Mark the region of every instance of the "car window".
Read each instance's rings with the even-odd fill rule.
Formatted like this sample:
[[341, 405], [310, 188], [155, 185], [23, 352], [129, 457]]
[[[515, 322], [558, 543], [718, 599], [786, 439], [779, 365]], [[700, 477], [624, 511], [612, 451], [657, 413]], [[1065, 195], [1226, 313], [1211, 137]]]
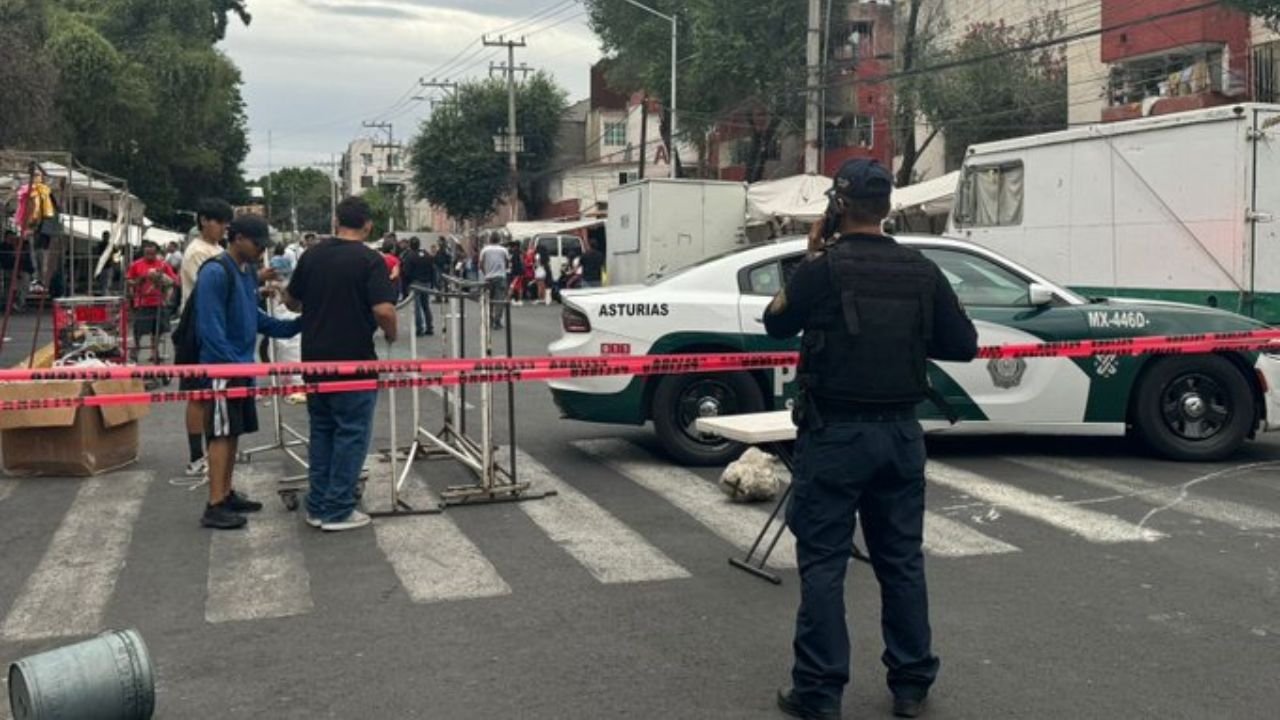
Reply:
[[936, 263], [952, 286], [963, 305], [971, 306], [1024, 307], [1030, 304], [1030, 281], [986, 258], [965, 252], [933, 248], [921, 250], [929, 259]]
[[553, 256], [559, 256], [558, 239], [559, 238], [553, 237], [538, 238], [538, 251], [544, 251]]
[[751, 269], [747, 273], [745, 293], [752, 295], [774, 296], [783, 290], [798, 266], [803, 259], [804, 255], [798, 254], [764, 264]]
[[565, 256], [571, 256], [581, 252], [581, 240], [576, 237], [566, 237], [562, 239], [562, 254]]
[[782, 290], [783, 284], [781, 263], [777, 262], [773, 262], [754, 268], [748, 273], [748, 294], [770, 296], [775, 295]]

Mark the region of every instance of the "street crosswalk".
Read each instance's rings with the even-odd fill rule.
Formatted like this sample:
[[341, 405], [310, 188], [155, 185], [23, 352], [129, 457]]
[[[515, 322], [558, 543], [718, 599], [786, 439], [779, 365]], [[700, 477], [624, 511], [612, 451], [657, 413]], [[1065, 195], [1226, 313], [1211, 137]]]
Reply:
[[113, 476], [99, 476], [83, 483], [36, 569], [0, 627], [0, 638], [16, 641], [83, 635], [97, 631], [126, 559], [132, 533], [146, 492], [152, 481], [151, 474], [131, 472]]
[[[932, 461], [927, 472], [931, 486], [924, 541], [926, 553], [939, 559], [998, 558], [1028, 552], [1045, 533], [1086, 544], [1143, 546], [1167, 540], [1181, 527], [1167, 516], [1182, 515], [1238, 532], [1280, 528], [1280, 513], [1213, 496], [1212, 488], [1193, 478], [1182, 484], [1164, 484], [1089, 462], [1053, 457], [1001, 457], [998, 472], [980, 474], [959, 460]], [[521, 449], [517, 454], [521, 478], [555, 496], [509, 506], [511, 512], [493, 514], [492, 522], [529, 521], [510, 532], [538, 533], [561, 551], [546, 562], [577, 565], [585, 581], [607, 586], [680, 582], [730, 571], [721, 562], [710, 568], [703, 554], [675, 551], [664, 538], [650, 537], [632, 523], [626, 508], [597, 497], [609, 483], [625, 482], [649, 498], [642, 527], [653, 533], [653, 518], [687, 532], [701, 532], [727, 556], [743, 554], [764, 528], [770, 506], [733, 504], [705, 475], [676, 465], [625, 439], [575, 441], [555, 459], [573, 464], [573, 471], [559, 471], [550, 458]], [[0, 595], [0, 643], [90, 635], [107, 627], [112, 600], [132, 550], [134, 529], [152, 517], [143, 506], [163, 500], [166, 488], [150, 472], [130, 471], [80, 481], [65, 513], [50, 522], [48, 540], [40, 540], [40, 559], [10, 597]], [[192, 526], [192, 539], [208, 535], [204, 620], [210, 624], [241, 623], [316, 613], [308, 555], [333, 544], [311, 542], [302, 516], [270, 503], [243, 531], [210, 533]], [[486, 554], [472, 525], [448, 513], [375, 521], [370, 546], [410, 603], [423, 604], [458, 602], [513, 595], [527, 569]], [[269, 466], [246, 465], [237, 470], [237, 487], [265, 501], [273, 496], [279, 477]], [[390, 506], [391, 465], [371, 456], [364, 505], [376, 509]], [[0, 480], [0, 525], [22, 495], [24, 480]], [[405, 492], [418, 493], [412, 504], [430, 503], [427, 466], [412, 467]], [[786, 531], [769, 561], [775, 569], [795, 568], [794, 537]], [[1043, 490], [1045, 479], [1079, 488], [1085, 500], [1069, 500]], [[0, 554], [0, 573], [12, 572], [4, 566], [6, 554]], [[164, 602], [163, 589], [158, 589], [155, 602]]]

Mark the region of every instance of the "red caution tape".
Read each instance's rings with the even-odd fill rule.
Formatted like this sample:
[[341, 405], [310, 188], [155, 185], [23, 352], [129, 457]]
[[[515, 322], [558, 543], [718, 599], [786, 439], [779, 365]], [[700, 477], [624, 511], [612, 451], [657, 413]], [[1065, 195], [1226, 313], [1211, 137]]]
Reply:
[[[307, 376], [416, 375], [408, 378], [357, 379], [278, 386], [91, 396], [77, 398], [0, 401], [0, 411], [202, 401], [223, 397], [236, 399], [291, 395], [297, 393], [320, 394], [404, 388], [518, 382], [538, 382], [589, 377], [638, 376], [724, 372], [794, 366], [798, 361], [798, 353], [771, 353], [675, 355], [623, 357], [557, 357], [312, 363], [244, 364], [194, 366], [73, 368], [0, 370], [0, 382], [207, 379], [222, 379], [277, 376]], [[1175, 355], [1280, 350], [1280, 330], [1077, 341], [988, 347], [980, 349], [978, 358], [987, 359], [1159, 355]]]

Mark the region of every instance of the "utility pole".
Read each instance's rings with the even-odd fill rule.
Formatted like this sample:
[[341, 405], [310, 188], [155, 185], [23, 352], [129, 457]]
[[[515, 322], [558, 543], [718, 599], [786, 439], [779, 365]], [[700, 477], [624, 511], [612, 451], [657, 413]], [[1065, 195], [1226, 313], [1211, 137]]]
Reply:
[[388, 145], [394, 146], [394, 141], [393, 124], [389, 122], [374, 122], [367, 121], [362, 122], [362, 126], [366, 128], [384, 130], [388, 136]]
[[809, 0], [807, 55], [808, 74], [804, 167], [806, 174], [816, 174], [820, 171], [819, 164], [819, 144], [821, 100], [821, 48], [822, 0]]
[[517, 131], [516, 96], [515, 74], [520, 71], [526, 76], [532, 70], [524, 64], [517, 68], [515, 64], [515, 49], [528, 47], [524, 37], [517, 41], [500, 37], [494, 42], [485, 37], [483, 41], [485, 47], [506, 47], [508, 52], [508, 62], [504, 65], [491, 65], [490, 71], [499, 70], [505, 72], [508, 86], [508, 125], [506, 131], [506, 148], [509, 160], [511, 190], [510, 205], [513, 219], [519, 220], [519, 207], [518, 184], [519, 173], [518, 162], [518, 154], [523, 145]]
[[[424, 78], [421, 78], [418, 85], [424, 89], [433, 90], [443, 90], [445, 94], [446, 98], [445, 102], [456, 100], [458, 89], [458, 83], [446, 80], [438, 81], [435, 77], [428, 81]], [[432, 100], [433, 107], [437, 101]]]
[[268, 130], [267, 155], [267, 166], [268, 170], [267, 179], [267, 191], [265, 200], [266, 210], [266, 220], [270, 223], [272, 207], [271, 203], [273, 183], [272, 152], [272, 131]]
[[[647, 156], [647, 135], [649, 100], [647, 92], [643, 98], [641, 112], [640, 153], [638, 179], [643, 180], [645, 179]], [[674, 156], [672, 156], [672, 162], [674, 165]]]

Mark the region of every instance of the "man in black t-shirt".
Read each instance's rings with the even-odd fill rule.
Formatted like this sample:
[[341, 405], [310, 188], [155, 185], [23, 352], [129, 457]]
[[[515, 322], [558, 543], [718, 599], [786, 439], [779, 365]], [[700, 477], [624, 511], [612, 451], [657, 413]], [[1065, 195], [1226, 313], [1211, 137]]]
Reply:
[[[355, 197], [346, 199], [337, 206], [338, 233], [309, 249], [300, 259], [288, 287], [286, 302], [290, 309], [302, 313], [302, 358], [304, 362], [363, 361], [377, 360], [373, 336], [380, 327], [389, 342], [397, 340], [396, 293], [384, 257], [364, 245], [372, 228], [372, 213], [366, 201]], [[312, 394], [307, 400], [310, 419], [308, 525], [328, 531], [348, 530], [368, 525], [371, 519], [356, 509], [356, 486], [368, 452], [377, 397], [377, 391]], [[312, 376], [307, 382], [366, 379], [349, 375], [339, 378]]]
[[581, 258], [582, 287], [587, 288], [598, 288], [602, 286], [605, 257], [594, 245], [588, 244], [586, 249]]

